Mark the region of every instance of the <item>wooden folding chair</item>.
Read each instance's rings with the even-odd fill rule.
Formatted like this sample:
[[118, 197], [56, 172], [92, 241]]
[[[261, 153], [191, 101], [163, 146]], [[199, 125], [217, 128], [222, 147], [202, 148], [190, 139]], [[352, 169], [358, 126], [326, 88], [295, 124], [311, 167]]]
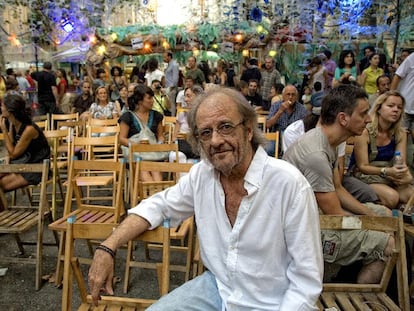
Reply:
[[[71, 160], [69, 168], [67, 190], [65, 200], [63, 216], [48, 226], [51, 230], [63, 232], [60, 242], [56, 275], [56, 284], [58, 285], [62, 278], [62, 266], [64, 247], [64, 232], [66, 229], [66, 221], [68, 217], [75, 216], [78, 223], [105, 223], [116, 224], [120, 222], [121, 218], [125, 213], [123, 198], [123, 191], [125, 168], [125, 163], [121, 162], [113, 162], [93, 160]], [[83, 197], [83, 186], [108, 186], [112, 183], [113, 185], [110, 196], [100, 197], [98, 201], [94, 201], [95, 204], [91, 204], [89, 199]], [[72, 198], [75, 198], [75, 208], [72, 208]]]
[[[135, 206], [139, 197], [141, 200], [174, 185], [178, 181], [180, 174], [189, 172], [193, 164], [189, 163], [153, 162], [147, 161], [138, 161], [135, 168], [136, 172], [134, 174], [135, 178], [132, 182], [133, 186], [133, 197], [132, 205]], [[193, 253], [194, 217], [190, 217], [184, 221], [177, 227], [170, 229], [170, 236], [171, 240], [179, 241], [181, 245], [172, 245], [170, 250], [184, 252], [186, 255], [186, 261], [185, 265], [171, 265], [171, 271], [179, 271], [185, 273], [185, 280], [188, 281], [190, 276], [191, 264]], [[128, 245], [124, 283], [124, 293], [128, 291], [130, 272], [131, 267], [152, 268], [156, 267], [154, 263], [142, 262], [133, 260], [133, 244], [131, 241]], [[165, 180], [156, 182], [145, 182], [136, 180], [140, 170], [149, 171], [158, 171], [163, 173], [172, 174], [169, 180]], [[148, 248], [160, 248], [162, 245], [150, 244]], [[146, 254], [148, 258], [148, 252], [146, 249]]]
[[55, 221], [57, 217], [57, 188], [59, 187], [61, 198], [61, 202], [65, 201], [64, 200], [63, 189], [63, 183], [61, 177], [63, 171], [67, 171], [68, 166], [69, 146], [67, 141], [70, 135], [70, 129], [64, 130], [48, 130], [44, 131], [44, 135], [48, 140], [51, 147], [51, 161], [52, 177], [51, 181], [52, 185], [52, 196], [51, 203], [52, 217]]
[[[0, 262], [17, 263], [26, 263], [35, 264], [36, 268], [36, 273], [35, 288], [39, 291], [41, 284], [43, 256], [43, 246], [48, 244], [43, 243], [44, 225], [45, 216], [50, 213], [47, 197], [47, 184], [49, 168], [49, 160], [45, 160], [42, 164], [4, 164], [0, 165], [0, 174], [9, 173], [39, 173], [43, 175], [40, 184], [40, 198], [38, 207], [30, 206], [10, 206], [0, 213], [0, 234], [11, 234], [15, 236], [20, 251], [23, 255], [25, 251], [22, 245], [36, 245], [36, 254], [34, 258], [30, 257], [26, 258], [10, 257], [0, 257]], [[36, 241], [21, 241], [20, 235], [35, 227], [37, 228]], [[5, 203], [5, 196], [1, 191], [0, 195]], [[57, 243], [52, 245], [57, 245]]]
[[275, 148], [274, 153], [274, 157], [277, 158], [278, 158], [279, 154], [279, 131], [275, 131], [277, 132], [268, 132], [264, 133], [265, 138], [269, 141], [274, 142]]
[[128, 197], [128, 192], [130, 197], [130, 204], [132, 205], [138, 203], [138, 199], [132, 197], [132, 190], [135, 179], [136, 181], [135, 174], [135, 165], [138, 160], [137, 156], [139, 153], [152, 152], [175, 152], [175, 158], [178, 159], [178, 144], [174, 143], [164, 144], [142, 144], [138, 143], [136, 144], [130, 143], [128, 149], [128, 161], [129, 165], [128, 176], [128, 188], [126, 188], [126, 197]]
[[[68, 218], [65, 255], [64, 264], [64, 272], [62, 298], [62, 311], [72, 310], [72, 279], [74, 274], [79, 289], [81, 300], [81, 304], [78, 310], [104, 310], [135, 311], [144, 310], [157, 300], [152, 299], [132, 298], [112, 296], [101, 296], [98, 307], [94, 307], [91, 296], [87, 294], [87, 288], [84, 277], [81, 272], [79, 262], [79, 258], [75, 256], [74, 243], [76, 239], [97, 239], [102, 240], [108, 237], [116, 226], [112, 224], [93, 224], [77, 223], [73, 218]], [[135, 239], [135, 241], [143, 241], [147, 243], [158, 243], [163, 245], [162, 254], [162, 262], [157, 265], [157, 271], [161, 296], [167, 294], [169, 289], [170, 265], [169, 223], [166, 219], [164, 225], [150, 231], [146, 231]]]
[[[44, 114], [46, 115], [33, 116], [32, 118], [33, 122], [35, 122], [40, 127], [44, 130], [48, 130], [51, 129], [50, 120], [50, 115], [48, 114]], [[45, 128], [44, 128], [41, 126], [45, 123]]]
[[[322, 292], [317, 305], [320, 310], [341, 310], [347, 311], [362, 310], [399, 310], [410, 311], [408, 289], [407, 266], [405, 249], [404, 228], [401, 212], [393, 211], [396, 217], [349, 216], [342, 216], [320, 215], [320, 222], [321, 230], [371, 230], [380, 231], [392, 234], [395, 240], [395, 248], [392, 254], [386, 263], [386, 266], [379, 284], [360, 284], [338, 283], [324, 283]], [[395, 267], [396, 271], [398, 287], [398, 305], [392, 301], [390, 297], [385, 293], [392, 273]]]
[[[78, 121], [79, 119], [79, 113], [70, 113], [68, 114], [51, 114], [51, 129], [53, 130], [60, 129], [57, 127], [57, 123], [60, 121]], [[61, 125], [62, 127], [62, 124]]]

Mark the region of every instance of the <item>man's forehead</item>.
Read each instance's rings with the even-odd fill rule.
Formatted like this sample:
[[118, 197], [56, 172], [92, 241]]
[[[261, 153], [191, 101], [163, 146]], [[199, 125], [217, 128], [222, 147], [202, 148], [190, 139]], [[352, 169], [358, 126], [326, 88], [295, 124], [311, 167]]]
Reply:
[[205, 119], [205, 117], [210, 115], [215, 117], [220, 116], [226, 117], [230, 117], [238, 114], [237, 106], [233, 99], [223, 94], [214, 94], [204, 100], [200, 105], [197, 112], [197, 120], [201, 120]]

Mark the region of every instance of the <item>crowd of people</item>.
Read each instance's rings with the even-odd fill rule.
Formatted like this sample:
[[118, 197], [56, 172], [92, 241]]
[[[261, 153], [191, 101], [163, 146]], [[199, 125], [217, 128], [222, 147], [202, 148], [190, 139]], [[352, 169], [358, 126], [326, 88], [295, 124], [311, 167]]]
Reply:
[[[157, 58], [151, 58], [144, 66], [133, 71], [127, 80], [121, 67], [113, 66], [108, 80], [102, 67], [88, 73], [75, 87], [69, 83], [63, 68], [52, 74], [52, 64], [45, 62], [42, 70], [28, 75], [37, 85], [38, 110], [41, 114], [58, 112], [66, 91], [76, 92], [71, 110], [79, 113], [81, 118], [118, 119], [120, 126], [119, 142], [126, 147], [131, 137], [148, 127], [159, 144], [164, 142], [162, 122], [165, 117], [176, 116], [176, 125], [173, 139], [177, 140], [183, 161], [189, 158], [200, 158], [199, 163], [173, 187], [140, 203], [96, 252], [89, 274], [89, 284], [93, 299], [97, 300], [102, 289], [112, 293], [113, 253], [130, 239], [149, 229], [157, 227], [166, 216], [175, 224], [195, 214], [202, 259], [207, 271], [161, 299], [149, 309], [154, 310], [176, 309], [185, 311], [195, 304], [204, 310], [236, 309], [251, 310], [315, 310], [315, 303], [322, 289], [324, 262], [341, 269], [358, 262], [362, 265], [354, 275], [355, 283], [378, 283], [395, 243], [391, 234], [367, 230], [337, 231], [320, 231], [317, 214], [391, 216], [391, 209], [403, 207], [414, 191], [413, 180], [407, 161], [407, 137], [414, 135], [414, 54], [405, 55], [398, 67], [386, 66], [374, 48], [367, 46], [363, 60], [358, 63], [352, 50], [340, 52], [337, 64], [327, 49], [310, 60], [302, 84], [286, 84], [272, 57], [266, 55], [260, 67], [258, 59], [252, 58], [244, 70], [236, 74], [232, 65], [220, 59], [215, 70], [209, 70], [207, 63], [189, 56], [184, 74], [170, 51], [164, 53], [165, 71], [160, 70]], [[12, 80], [22, 76], [12, 73], [15, 77], [7, 77], [3, 96], [1, 130], [6, 135], [5, 146], [11, 159], [20, 158], [26, 151], [43, 146], [44, 136], [29, 118], [30, 113], [23, 109], [29, 98]], [[270, 155], [275, 146], [267, 143], [257, 123], [257, 114], [267, 114], [266, 131], [279, 132], [281, 136], [281, 160]], [[38, 181], [32, 176], [0, 177], [0, 187], [5, 191]], [[345, 167], [345, 144], [350, 137], [354, 137], [354, 147], [349, 166]], [[160, 180], [163, 176], [155, 176], [147, 171], [142, 180]], [[397, 151], [405, 161], [397, 166], [392, 162]], [[42, 152], [42, 159], [50, 155]]]

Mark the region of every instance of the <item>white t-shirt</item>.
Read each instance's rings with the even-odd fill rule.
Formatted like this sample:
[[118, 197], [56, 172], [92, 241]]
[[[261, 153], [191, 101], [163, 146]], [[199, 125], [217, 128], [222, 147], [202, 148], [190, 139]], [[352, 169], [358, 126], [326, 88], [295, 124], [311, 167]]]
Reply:
[[144, 77], [145, 78], [147, 82], [147, 86], [151, 87], [151, 85], [153, 80], [157, 80], [162, 81], [162, 79], [164, 76], [164, 72], [158, 69], [157, 69], [152, 72], [147, 72]]
[[414, 114], [414, 53], [411, 53], [402, 63], [397, 69], [396, 73], [401, 79], [399, 84], [398, 89], [404, 97], [406, 101], [405, 112], [409, 114]]

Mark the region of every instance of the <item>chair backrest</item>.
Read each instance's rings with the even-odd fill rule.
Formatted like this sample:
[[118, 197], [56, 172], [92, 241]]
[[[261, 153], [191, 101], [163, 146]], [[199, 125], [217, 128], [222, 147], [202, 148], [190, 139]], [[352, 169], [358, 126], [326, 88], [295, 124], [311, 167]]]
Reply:
[[[92, 301], [91, 296], [87, 294], [87, 287], [79, 266], [79, 261], [75, 254], [74, 240], [78, 239], [99, 240], [106, 239], [113, 231], [117, 227], [113, 224], [91, 224], [75, 223], [74, 219], [70, 218], [68, 219], [65, 249], [64, 274], [62, 297], [62, 311], [72, 310], [72, 271], [78, 285], [83, 309], [88, 310], [87, 305], [92, 305]], [[169, 289], [170, 269], [170, 238], [169, 221], [165, 220], [164, 225], [153, 230], [145, 232], [133, 240], [162, 244], [162, 261], [160, 269], [161, 273], [161, 286], [161, 295], [167, 294]], [[108, 296], [102, 296], [99, 305], [116, 308], [116, 310], [126, 310], [121, 307], [129, 306], [128, 310], [143, 310], [152, 304], [155, 300], [145, 299]]]
[[[122, 214], [124, 213], [123, 189], [125, 176], [125, 165], [124, 161], [83, 160], [76, 160], [74, 159], [70, 161], [70, 165], [68, 173], [68, 186], [65, 200], [63, 216], [67, 216], [72, 210], [72, 198], [75, 197], [76, 209], [81, 210], [95, 210], [112, 214], [108, 222], [114, 223], [118, 223]], [[88, 202], [83, 200], [85, 194], [80, 187], [89, 186], [101, 185], [102, 181], [101, 177], [105, 177], [105, 179], [114, 184], [112, 196], [107, 198], [112, 203], [103, 205], [104, 202], [97, 202], [103, 204], [88, 204]], [[88, 222], [93, 221], [85, 216], [84, 222]]]
[[120, 126], [117, 124], [113, 125], [97, 126], [88, 126], [87, 129], [87, 135], [88, 137], [99, 136], [109, 136], [113, 134], [114, 135], [119, 135], [120, 130]]
[[105, 157], [106, 160], [118, 161], [118, 142], [119, 136], [117, 132], [115, 135], [94, 137], [73, 137], [70, 150], [70, 154], [71, 158], [73, 157], [75, 152], [80, 152], [82, 155], [82, 159], [87, 160], [92, 160], [96, 158], [95, 153], [104, 152], [109, 156]]
[[274, 157], [277, 158], [278, 158], [279, 154], [279, 131], [275, 131], [277, 132], [265, 132], [264, 135], [267, 140], [270, 141], [274, 142], [275, 148], [274, 153]]
[[35, 121], [35, 123], [38, 127], [44, 131], [44, 130], [48, 130], [49, 126], [49, 124], [48, 120], [44, 120], [40, 121]]
[[47, 128], [45, 129], [49, 129], [51, 128], [50, 121], [50, 114], [47, 114], [43, 115], [37, 115], [32, 117], [32, 121], [36, 123], [44, 121], [46, 121], [47, 125]]
[[51, 114], [51, 129], [53, 130], [57, 129], [57, 122], [60, 121], [78, 121], [79, 119], [79, 113], [71, 113], [67, 114]]
[[[137, 204], [139, 199], [141, 200], [147, 198], [152, 195], [176, 184], [182, 173], [188, 173], [193, 165], [193, 163], [162, 162], [142, 161], [138, 161], [135, 166], [134, 179], [129, 182], [132, 184], [132, 188], [131, 205], [133, 206]], [[166, 173], [167, 177], [162, 181], [142, 181], [138, 180], [140, 175], [140, 171], [153, 171], [157, 172]]]
[[397, 272], [398, 294], [399, 306], [404, 310], [410, 310], [409, 305], [407, 270], [404, 233], [404, 226], [401, 213], [393, 210], [395, 217], [350, 216], [342, 216], [320, 215], [320, 224], [321, 230], [372, 230], [385, 232], [394, 236], [395, 246], [393, 253], [386, 263], [386, 266], [379, 284], [361, 284], [339, 283], [324, 283], [323, 290], [325, 292], [373, 293], [380, 293], [385, 295], [386, 290], [392, 273], [395, 267]]
[[[136, 162], [141, 160], [136, 155], [140, 153], [151, 152], [175, 152], [175, 159], [178, 159], [178, 144], [174, 143], [166, 144], [141, 144], [139, 143], [135, 144], [129, 143], [128, 153], [129, 173], [129, 181], [131, 189], [134, 189], [134, 181], [138, 179], [135, 174], [136, 168]], [[134, 191], [130, 191], [131, 198], [131, 203], [136, 201], [132, 197]], [[156, 163], [162, 163], [161, 161]], [[139, 173], [137, 176], [139, 177]]]
[[82, 119], [78, 119], [80, 120], [71, 120], [57, 121], [57, 125], [56, 128], [58, 129], [62, 129], [69, 128], [71, 131], [71, 136], [78, 136], [76, 137], [86, 136], [86, 121]]
[[89, 118], [87, 124], [88, 127], [96, 127], [109, 126], [113, 126], [118, 125], [118, 120], [117, 118], [109, 119], [103, 119]]

